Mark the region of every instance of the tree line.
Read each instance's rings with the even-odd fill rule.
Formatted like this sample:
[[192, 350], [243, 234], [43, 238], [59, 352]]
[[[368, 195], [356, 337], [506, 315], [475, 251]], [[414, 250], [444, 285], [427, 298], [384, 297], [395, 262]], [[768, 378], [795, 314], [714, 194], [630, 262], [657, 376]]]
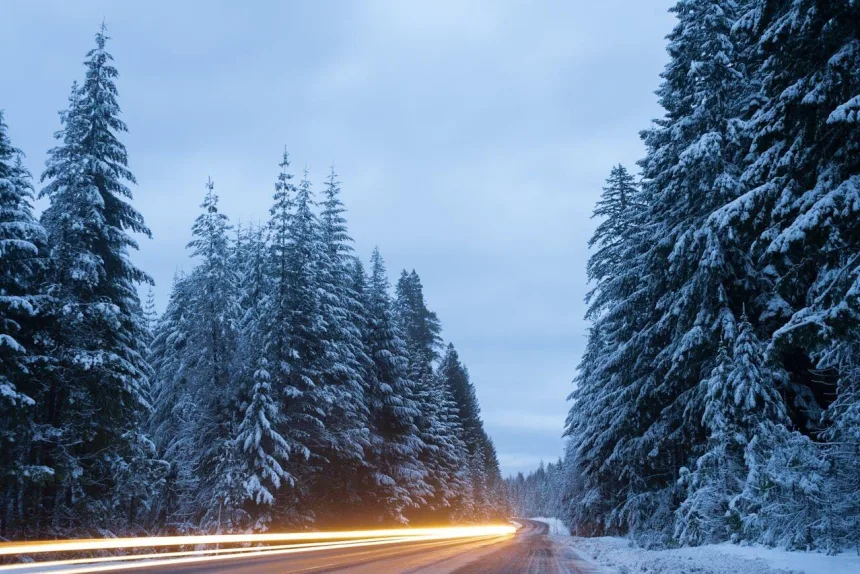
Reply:
[[283, 153], [267, 223], [235, 228], [219, 209], [214, 184], [210, 178], [188, 245], [194, 268], [175, 276], [165, 312], [157, 314], [151, 291], [143, 304], [137, 287], [154, 281], [129, 258], [137, 244], [132, 234], [152, 237], [141, 215], [131, 204], [134, 179], [120, 135], [128, 129], [120, 117], [115, 69], [103, 25], [86, 57], [84, 82], [74, 83], [37, 194], [51, 202], [38, 219], [33, 211], [34, 185], [0, 112], [0, 535], [4, 539], [151, 532], [234, 532], [282, 528], [485, 521], [507, 515], [506, 498], [494, 446], [483, 428], [478, 402], [467, 370], [452, 344], [443, 345], [440, 319], [427, 307], [418, 273], [403, 271], [392, 296], [382, 256], [375, 249], [367, 272], [353, 252], [336, 173], [332, 170], [317, 197], [306, 170], [298, 182], [291, 172], [288, 153]]
[[641, 134], [647, 149], [638, 179], [621, 166], [613, 168], [594, 213], [601, 221], [589, 245], [594, 249], [586, 270], [594, 288], [587, 297], [590, 334], [575, 382], [566, 434], [571, 442], [565, 464], [571, 476], [561, 512], [573, 527], [590, 534], [628, 534], [645, 545], [690, 545], [729, 540], [832, 550], [860, 544], [860, 227], [857, 220], [860, 207], [860, 3], [813, 0], [680, 0], [672, 10], [678, 22], [668, 37], [669, 58], [658, 93], [665, 115]]

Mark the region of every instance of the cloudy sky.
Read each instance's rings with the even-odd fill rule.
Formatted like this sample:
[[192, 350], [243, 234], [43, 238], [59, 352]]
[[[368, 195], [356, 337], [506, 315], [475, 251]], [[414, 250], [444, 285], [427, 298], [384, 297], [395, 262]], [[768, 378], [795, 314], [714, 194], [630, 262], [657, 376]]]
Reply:
[[341, 176], [355, 248], [364, 259], [378, 244], [394, 280], [403, 267], [419, 271], [429, 303], [443, 321], [445, 338], [456, 344], [477, 388], [486, 425], [497, 446], [504, 473], [525, 471], [561, 455], [566, 399], [585, 340], [584, 310], [586, 242], [595, 225], [589, 216], [604, 179], [615, 162], [632, 166], [644, 151], [637, 134], [660, 112], [653, 94], [666, 59], [664, 37], [672, 25], [668, 0], [446, 1], [263, 2], [161, 1], [148, 2], [0, 0], [2, 71], [0, 75], [0, 101], [14, 144], [26, 151], [30, 171], [40, 175], [72, 81], [83, 76], [82, 60], [103, 17], [113, 38], [109, 45], [119, 71], [120, 103], [131, 132], [124, 137], [137, 180], [135, 203], [154, 233], [134, 257], [157, 281], [156, 296], [163, 309], [173, 272], [190, 266], [185, 246], [209, 175], [213, 178], [225, 212], [237, 222], [265, 219], [282, 149], [288, 145], [296, 172], [307, 166], [318, 183], [333, 162]]

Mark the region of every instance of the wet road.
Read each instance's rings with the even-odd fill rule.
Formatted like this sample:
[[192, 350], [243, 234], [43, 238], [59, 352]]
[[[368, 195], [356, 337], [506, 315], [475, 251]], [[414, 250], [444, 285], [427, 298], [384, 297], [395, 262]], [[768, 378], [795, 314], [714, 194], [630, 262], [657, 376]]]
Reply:
[[544, 574], [590, 574], [594, 572], [570, 547], [553, 541], [546, 524], [527, 520], [517, 520], [522, 526], [515, 535], [450, 540], [412, 541], [385, 546], [324, 550], [303, 555], [246, 557], [241, 559], [162, 568], [143, 568], [136, 571], [149, 573], [162, 572], [190, 574], [215, 573], [245, 574], [318, 573], [382, 574], [393, 573], [413, 573], [442, 574], [446, 573], [505, 574], [537, 573]]
[[598, 572], [584, 560], [568, 545], [560, 543], [548, 535], [549, 527], [544, 523], [525, 520], [518, 520], [524, 525], [516, 537], [490, 553], [454, 571], [458, 574], [472, 573], [477, 574], [509, 574], [520, 573], [563, 574], [592, 574]]

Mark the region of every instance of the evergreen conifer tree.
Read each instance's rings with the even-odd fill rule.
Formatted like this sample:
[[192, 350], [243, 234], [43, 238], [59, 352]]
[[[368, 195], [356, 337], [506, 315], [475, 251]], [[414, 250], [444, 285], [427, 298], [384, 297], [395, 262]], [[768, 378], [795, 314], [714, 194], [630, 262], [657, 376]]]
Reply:
[[277, 431], [280, 421], [279, 405], [274, 400], [265, 358], [261, 358], [254, 376], [254, 386], [251, 392], [250, 403], [239, 426], [236, 441], [241, 454], [246, 457], [244, 466], [241, 470], [243, 477], [243, 484], [247, 498], [246, 502], [251, 518], [252, 527], [256, 530], [265, 530], [271, 519], [271, 507], [274, 503], [274, 492], [285, 482], [292, 486], [295, 480], [284, 468], [283, 464], [290, 459], [291, 445]]
[[194, 431], [196, 466], [200, 472], [196, 503], [201, 512], [201, 525], [206, 529], [220, 531], [231, 528], [243, 520], [237, 513], [241, 508], [242, 498], [239, 482], [234, 440], [238, 417], [239, 394], [232, 374], [239, 333], [238, 276], [231, 260], [231, 247], [228, 234], [230, 227], [227, 217], [218, 211], [218, 197], [214, 190], [214, 183], [209, 179], [206, 185], [206, 194], [201, 205], [203, 212], [196, 220], [192, 228], [193, 239], [188, 244], [192, 256], [199, 258], [200, 262], [189, 278], [195, 287], [192, 295], [187, 359], [192, 393], [199, 410]]
[[36, 431], [37, 401], [42, 399], [42, 391], [38, 382], [45, 361], [44, 350], [37, 342], [45, 296], [42, 291], [45, 271], [46, 233], [32, 215], [33, 189], [29, 172], [21, 165], [22, 152], [11, 145], [2, 111], [0, 111], [0, 468], [4, 469], [0, 479], [0, 500], [5, 511], [0, 519], [0, 536], [8, 537], [27, 528], [27, 519], [24, 498], [37, 491], [43, 481], [51, 476], [51, 468], [32, 465], [32, 440]]
[[55, 135], [62, 143], [50, 151], [42, 179], [49, 181], [39, 194], [50, 199], [50, 205], [41, 216], [50, 244], [51, 289], [56, 301], [56, 328], [51, 335], [57, 367], [49, 382], [42, 423], [51, 428], [52, 445], [43, 451], [42, 463], [54, 470], [54, 480], [46, 487], [40, 512], [46, 514], [56, 532], [85, 525], [107, 524], [118, 514], [114, 508], [124, 500], [143, 498], [146, 478], [141, 476], [121, 484], [117, 477], [130, 462], [143, 456], [137, 430], [146, 410], [149, 368], [144, 358], [145, 326], [141, 316], [136, 284], [151, 283], [151, 279], [131, 262], [128, 251], [138, 247], [130, 232], [151, 236], [142, 216], [130, 205], [131, 192], [127, 184], [136, 182], [127, 165], [127, 153], [117, 135], [128, 130], [120, 117], [115, 80], [118, 74], [105, 47], [108, 39], [104, 25], [96, 35], [96, 47], [87, 53], [85, 83], [73, 86], [69, 107], [61, 116], [63, 128]]
[[368, 314], [366, 347], [372, 360], [369, 376], [367, 399], [374, 433], [371, 447], [372, 467], [376, 470], [370, 487], [375, 495], [381, 518], [401, 522], [406, 520], [404, 512], [423, 505], [429, 500], [431, 492], [426, 469], [420, 457], [425, 446], [418, 434], [418, 425], [421, 415], [414, 382], [409, 376], [407, 352], [396, 323], [392, 302], [388, 290], [388, 281], [383, 259], [376, 248], [371, 256], [371, 274], [367, 288], [366, 307]]

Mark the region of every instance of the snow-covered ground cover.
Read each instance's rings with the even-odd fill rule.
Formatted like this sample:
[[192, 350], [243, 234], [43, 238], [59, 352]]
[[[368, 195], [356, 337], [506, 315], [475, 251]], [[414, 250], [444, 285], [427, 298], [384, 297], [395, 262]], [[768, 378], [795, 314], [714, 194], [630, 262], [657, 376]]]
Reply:
[[582, 558], [589, 560], [608, 574], [659, 573], [736, 574], [857, 574], [860, 570], [860, 556], [855, 552], [847, 552], [834, 556], [813, 552], [794, 552], [757, 546], [741, 546], [730, 544], [709, 545], [667, 550], [646, 550], [632, 546], [627, 539], [614, 537], [584, 538], [555, 536], [555, 542], [572, 546]]
[[549, 534], [554, 535], [570, 536], [570, 530], [563, 524], [561, 520], [557, 518], [538, 517], [534, 517], [529, 519], [532, 520], [542, 522], [549, 525]]

